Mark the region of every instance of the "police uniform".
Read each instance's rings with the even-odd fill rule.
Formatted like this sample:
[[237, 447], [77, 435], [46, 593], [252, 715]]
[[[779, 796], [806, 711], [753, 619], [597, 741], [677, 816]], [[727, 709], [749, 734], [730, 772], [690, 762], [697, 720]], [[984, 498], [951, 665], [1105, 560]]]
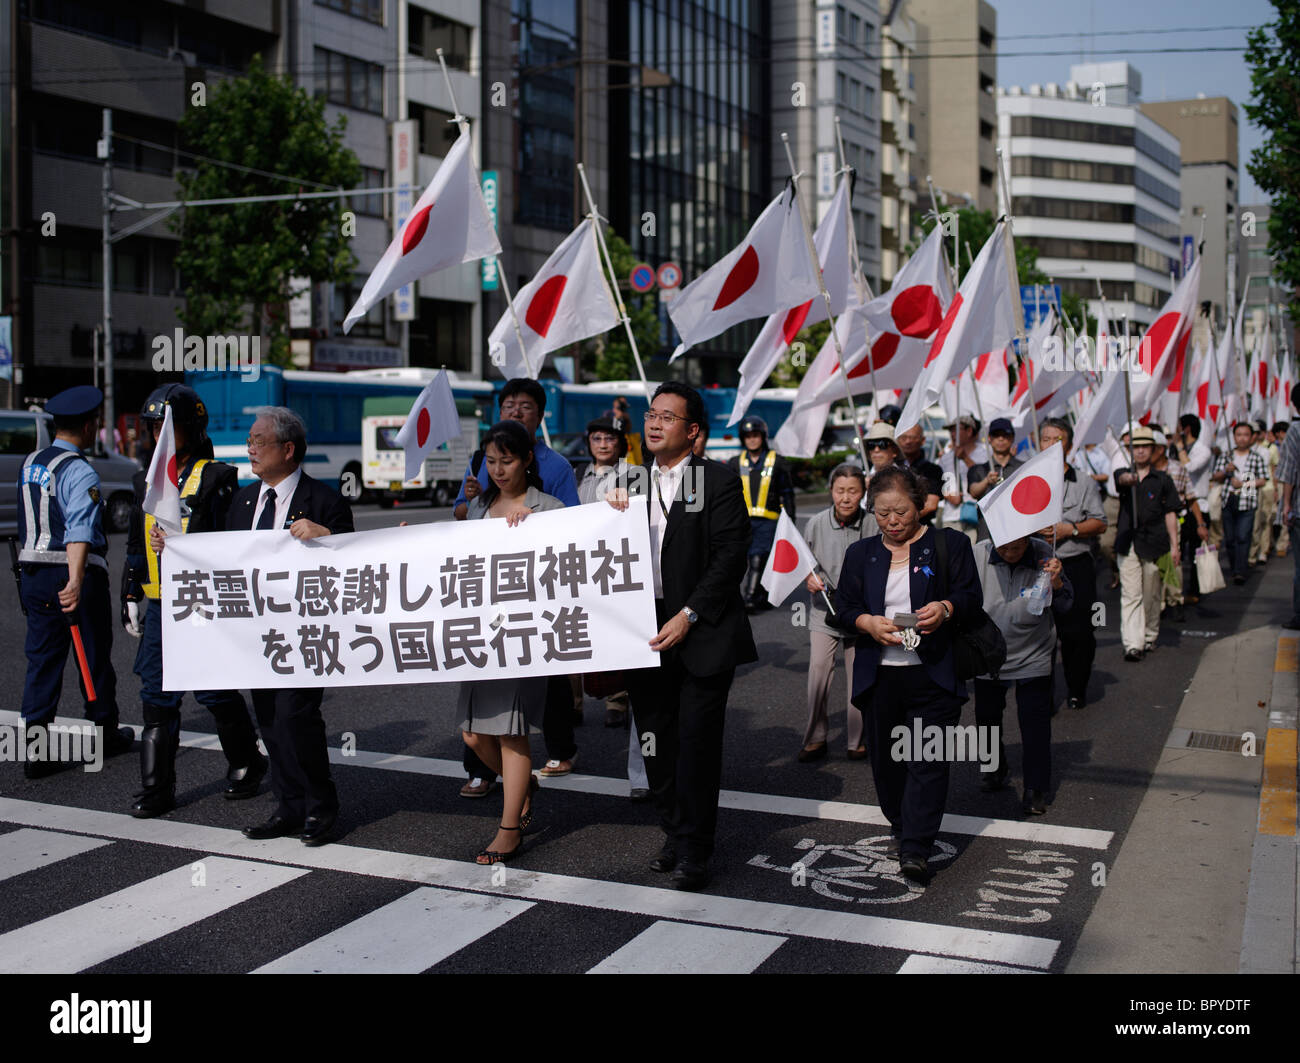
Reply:
[[[162, 625], [160, 559], [150, 540], [155, 518], [143, 510], [146, 474], [141, 470], [134, 479], [137, 506], [131, 515], [122, 588], [123, 623], [131, 631], [128, 603], [147, 601], [133, 672], [140, 678], [144, 730], [141, 737], [141, 773], [143, 790], [131, 812], [139, 819], [170, 811], [175, 805], [175, 755], [179, 744], [180, 712], [184, 692], [163, 690]], [[236, 468], [210, 459], [211, 443], [206, 437], [207, 414], [196, 392], [182, 385], [173, 384], [154, 390], [141, 413], [145, 423], [162, 418], [166, 405], [172, 406], [173, 420], [185, 428], [189, 453], [176, 474], [181, 501], [181, 533], [224, 530], [227, 513], [238, 486]], [[268, 766], [258, 749], [256, 732], [245, 700], [238, 690], [194, 691], [194, 698], [212, 713], [221, 746], [228, 762], [226, 799], [253, 798]]]
[[727, 464], [740, 478], [745, 506], [751, 519], [752, 538], [748, 554], [748, 570], [741, 586], [747, 609], [752, 612], [769, 606], [767, 594], [760, 582], [774, 540], [781, 507], [785, 509], [791, 520], [795, 520], [795, 502], [793, 482], [786, 461], [769, 447], [767, 426], [761, 418], [751, 417], [741, 422], [738, 432], [742, 437], [755, 431], [761, 432], [763, 443], [756, 453], [745, 449]]
[[[104, 755], [114, 755], [130, 748], [134, 737], [130, 728], [119, 728], [115, 673], [111, 662], [112, 628], [106, 541], [99, 476], [77, 444], [57, 437], [49, 446], [26, 457], [17, 487], [21, 602], [28, 618], [25, 648], [27, 666], [21, 708], [23, 722], [27, 728], [50, 725], [57, 713], [74, 623], [79, 629], [96, 698], [85, 702], [85, 718], [103, 728]], [[81, 385], [61, 392], [49, 401], [45, 411], [58, 418], [90, 417], [104, 402], [100, 389]], [[65, 614], [57, 594], [69, 583], [68, 544], [86, 543], [88, 550], [78, 607]], [[37, 777], [58, 769], [54, 764], [28, 761], [25, 766], [27, 777]]]

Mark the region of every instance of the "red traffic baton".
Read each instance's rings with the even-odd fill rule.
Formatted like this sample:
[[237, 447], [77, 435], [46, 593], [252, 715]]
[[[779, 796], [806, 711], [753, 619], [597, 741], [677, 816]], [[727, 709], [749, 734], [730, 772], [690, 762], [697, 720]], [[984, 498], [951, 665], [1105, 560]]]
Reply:
[[80, 628], [78, 623], [71, 623], [70, 627], [76, 656], [86, 692], [88, 702], [95, 702], [97, 698], [90, 671]]

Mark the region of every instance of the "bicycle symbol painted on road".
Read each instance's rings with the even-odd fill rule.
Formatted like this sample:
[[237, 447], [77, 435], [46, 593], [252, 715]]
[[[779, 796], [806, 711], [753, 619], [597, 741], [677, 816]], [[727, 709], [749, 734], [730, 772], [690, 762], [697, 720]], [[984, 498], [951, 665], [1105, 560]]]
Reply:
[[[848, 844], [818, 844], [811, 838], [804, 838], [794, 846], [805, 854], [788, 866], [773, 865], [766, 854], [757, 855], [748, 861], [749, 866], [776, 871], [788, 876], [797, 875], [801, 869], [807, 881], [816, 892], [829, 898], [849, 903], [880, 904], [906, 903], [922, 896], [925, 889], [902, 876], [897, 859], [888, 854], [892, 838], [886, 834], [867, 838]], [[936, 852], [929, 859], [932, 868], [951, 861], [956, 855], [955, 847], [943, 841], [935, 841]]]

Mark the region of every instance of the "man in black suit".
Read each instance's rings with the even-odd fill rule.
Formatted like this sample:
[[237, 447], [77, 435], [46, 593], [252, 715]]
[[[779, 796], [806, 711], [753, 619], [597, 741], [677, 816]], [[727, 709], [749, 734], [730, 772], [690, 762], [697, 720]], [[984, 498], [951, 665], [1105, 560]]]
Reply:
[[[280, 803], [268, 822], [243, 829], [246, 836], [256, 840], [297, 835], [308, 846], [322, 845], [335, 837], [339, 799], [330, 775], [325, 726], [320, 710], [324, 691], [318, 688], [251, 690], [255, 714], [271, 763], [272, 788]], [[260, 411], [247, 441], [251, 468], [260, 481], [237, 492], [227, 516], [226, 530], [288, 530], [300, 541], [355, 531], [350, 507], [338, 492], [311, 478], [300, 469], [306, 450], [305, 426], [296, 413], [284, 407], [266, 407]]]
[[[648, 494], [658, 633], [649, 645], [662, 654], [659, 667], [629, 672], [627, 684], [654, 802], [666, 837], [662, 849], [649, 866], [657, 872], [673, 872], [672, 885], [681, 890], [699, 890], [708, 884], [708, 863], [713, 851], [721, 776], [724, 714], [736, 666], [758, 660], [739, 588], [752, 532], [738, 476], [723, 465], [692, 455], [692, 445], [707, 419], [703, 402], [697, 391], [675, 380], [659, 385], [645, 419], [645, 445], [653, 459], [648, 467], [634, 469], [626, 494]], [[611, 505], [627, 507], [621, 492], [612, 493]]]

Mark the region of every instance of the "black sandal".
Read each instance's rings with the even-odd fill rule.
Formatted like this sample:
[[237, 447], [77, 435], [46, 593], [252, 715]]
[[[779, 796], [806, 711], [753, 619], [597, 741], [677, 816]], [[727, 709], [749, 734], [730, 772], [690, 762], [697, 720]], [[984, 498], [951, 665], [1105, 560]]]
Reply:
[[[502, 852], [486, 849], [478, 852], [475, 863], [485, 866], [512, 861], [523, 849], [522, 837], [520, 845], [508, 852]], [[522, 827], [508, 827], [500, 824], [498, 829], [512, 831], [521, 831]]]
[[539, 792], [540, 784], [538, 778], [535, 774], [530, 774], [530, 779], [528, 793], [529, 804], [526, 812], [521, 813], [519, 824], [521, 830], [525, 831], [532, 825], [535, 803], [535, 795]]

